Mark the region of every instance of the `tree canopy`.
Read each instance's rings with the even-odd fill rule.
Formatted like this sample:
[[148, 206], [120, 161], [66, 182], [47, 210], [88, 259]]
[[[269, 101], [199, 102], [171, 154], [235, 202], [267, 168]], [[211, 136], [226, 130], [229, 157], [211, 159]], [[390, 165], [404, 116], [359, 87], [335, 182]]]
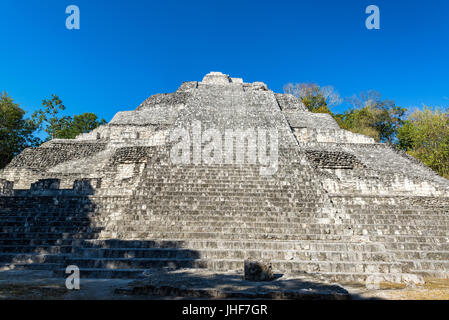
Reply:
[[83, 113], [83, 114], [72, 117], [69, 116], [60, 118], [57, 122], [53, 124], [52, 130], [55, 138], [64, 139], [74, 139], [78, 135], [83, 133], [87, 133], [98, 127], [98, 126], [107, 123], [104, 119], [99, 120], [97, 115], [93, 113]]
[[32, 120], [39, 129], [47, 133], [47, 141], [55, 138], [64, 139], [72, 139], [82, 133], [86, 133], [107, 122], [103, 119], [99, 120], [97, 115], [93, 113], [85, 113], [73, 116], [61, 116], [60, 112], [65, 110], [65, 106], [60, 98], [56, 95], [52, 95], [50, 99], [44, 99], [42, 102], [42, 108], [34, 112], [32, 116]]
[[5, 93], [0, 93], [0, 168], [4, 167], [19, 153], [26, 148], [39, 146], [43, 141], [37, 134], [41, 131], [46, 133], [45, 141], [56, 138], [65, 139], [73, 139], [79, 134], [88, 132], [107, 122], [103, 119], [100, 120], [96, 114], [92, 113], [85, 113], [73, 116], [62, 116], [60, 113], [66, 109], [61, 99], [56, 95], [51, 95], [51, 98], [42, 100], [41, 108], [34, 112], [30, 118], [25, 118], [26, 112], [22, 109]]
[[369, 136], [380, 142], [395, 143], [398, 129], [402, 126], [407, 109], [397, 106], [393, 100], [383, 100], [379, 92], [371, 90], [369, 91], [360, 93], [358, 96], [355, 95], [347, 99], [350, 105], [350, 109], [341, 114], [335, 116], [337, 121], [343, 129]]
[[[417, 110], [407, 116], [407, 109], [397, 105], [393, 100], [383, 99], [379, 92], [372, 90], [355, 95], [342, 100], [333, 87], [324, 87], [311, 83], [303, 83], [293, 84], [289, 83], [284, 88], [284, 92], [292, 94], [299, 98], [311, 112], [322, 113], [327, 113], [333, 116], [342, 129], [372, 137], [377, 141], [391, 144], [405, 151], [421, 161], [441, 175], [449, 178], [449, 113], [447, 109], [433, 108], [425, 106], [423, 110]], [[332, 108], [343, 102], [347, 104], [345, 112], [335, 113]]]
[[339, 105], [342, 101], [339, 95], [332, 86], [328, 86], [322, 87], [314, 83], [300, 83], [294, 84], [290, 83], [284, 86], [284, 92], [294, 95], [300, 99], [308, 109], [310, 111], [316, 113], [328, 113], [332, 114], [331, 110], [334, 106]]
[[[284, 92], [292, 94], [299, 98], [311, 112], [320, 113], [327, 113], [331, 114], [342, 128], [352, 132], [367, 135], [379, 142], [387, 142], [392, 143], [395, 141], [398, 128], [402, 125], [406, 110], [407, 109], [397, 106], [393, 100], [383, 100], [379, 92], [372, 90], [355, 95], [349, 98], [343, 99], [339, 96], [338, 92], [331, 86], [322, 87], [313, 83], [302, 83], [294, 84], [288, 83], [284, 88]], [[348, 109], [342, 113], [336, 113], [331, 110], [344, 101], [349, 105]]]
[[39, 145], [40, 140], [32, 135], [36, 128], [34, 124], [31, 120], [25, 118], [25, 111], [16, 104], [12, 98], [8, 96], [6, 92], [0, 94], [0, 168], [6, 166], [12, 159], [15, 156], [27, 147]]
[[449, 179], [449, 111], [441, 108], [433, 108], [425, 106], [423, 110], [415, 110], [398, 130], [398, 146], [411, 155], [419, 159], [425, 164], [443, 176]]

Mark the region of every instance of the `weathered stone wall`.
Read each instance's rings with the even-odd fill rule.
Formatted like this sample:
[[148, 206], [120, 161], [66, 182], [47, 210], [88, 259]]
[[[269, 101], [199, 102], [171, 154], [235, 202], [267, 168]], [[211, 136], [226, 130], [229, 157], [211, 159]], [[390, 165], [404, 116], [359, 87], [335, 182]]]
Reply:
[[273, 92], [264, 90], [264, 84], [256, 84], [253, 86], [245, 86], [239, 83], [231, 83], [226, 86], [206, 83], [198, 84], [198, 88], [191, 93], [191, 97], [186, 101], [187, 107], [181, 110], [179, 115], [173, 127], [190, 130], [191, 126], [197, 121], [201, 122], [204, 131], [211, 128], [218, 130], [223, 134], [228, 130], [265, 129], [273, 129], [278, 131], [280, 144], [294, 146], [296, 142], [286, 121], [284, 116], [281, 111]]
[[113, 164], [136, 163], [143, 163], [147, 161], [147, 158], [151, 156], [151, 148], [147, 147], [126, 147], [117, 149], [113, 156], [111, 160]]
[[26, 149], [20, 154], [9, 164], [7, 168], [30, 168], [44, 170], [63, 162], [76, 159], [81, 159], [92, 155], [105, 149], [105, 143], [77, 143], [73, 141], [66, 143], [53, 143], [37, 148], [30, 148]]
[[294, 128], [294, 133], [299, 143], [305, 143], [313, 142], [322, 143], [343, 143], [366, 144], [370, 144], [375, 143], [375, 139], [360, 134], [356, 134], [346, 130], [338, 129], [332, 129], [322, 128], [318, 129], [312, 128]]
[[408, 196], [412, 194], [418, 196], [445, 196], [449, 193], [437, 184], [424, 180], [403, 175], [399, 173], [380, 173], [374, 170], [343, 170], [341, 169], [331, 170], [327, 168], [328, 175], [323, 179], [323, 185], [328, 192], [334, 194], [361, 195], [375, 195], [379, 196], [398, 195]]
[[338, 124], [332, 117], [330, 114], [326, 114], [314, 113], [306, 111], [283, 111], [284, 114], [289, 124], [293, 128], [303, 128], [326, 129], [332, 129], [339, 130], [340, 128]]
[[[185, 105], [186, 101], [190, 95], [188, 91], [181, 90], [174, 93], [162, 94], [158, 94], [151, 96], [147, 99], [140, 105], [138, 107], [135, 111], [141, 111], [145, 109], [161, 110], [165, 108], [169, 109], [176, 109], [181, 107]], [[189, 85], [186, 83], [184, 89]]]
[[295, 111], [306, 112], [308, 111], [306, 107], [299, 99], [294, 96], [290, 94], [282, 94], [276, 93], [275, 96], [281, 110], [285, 112], [288, 111]]
[[449, 187], [449, 181], [440, 176], [418, 161], [412, 159], [408, 156], [403, 156], [397, 151], [385, 144], [378, 143], [370, 144], [344, 143], [301, 143], [300, 146], [305, 149], [310, 150], [337, 151], [345, 152], [354, 155], [358, 159], [368, 168], [377, 171], [379, 174], [386, 173], [400, 174], [406, 176], [413, 177], [422, 181], [426, 180], [430, 182], [445, 188]]
[[347, 169], [362, 168], [364, 167], [363, 163], [358, 160], [354, 155], [344, 152], [332, 152], [316, 150], [306, 150], [307, 159], [310, 161], [318, 168], [343, 169]]

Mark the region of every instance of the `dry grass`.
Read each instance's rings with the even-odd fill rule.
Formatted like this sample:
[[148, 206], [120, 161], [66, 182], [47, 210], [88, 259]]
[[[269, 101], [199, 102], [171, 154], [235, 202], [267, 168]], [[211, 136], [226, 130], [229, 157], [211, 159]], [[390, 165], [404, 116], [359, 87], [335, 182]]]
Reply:
[[376, 290], [369, 290], [360, 293], [360, 298], [373, 298], [393, 300], [449, 300], [449, 279], [426, 279], [426, 284], [414, 287], [407, 287], [403, 284], [385, 283], [380, 283], [380, 289]]

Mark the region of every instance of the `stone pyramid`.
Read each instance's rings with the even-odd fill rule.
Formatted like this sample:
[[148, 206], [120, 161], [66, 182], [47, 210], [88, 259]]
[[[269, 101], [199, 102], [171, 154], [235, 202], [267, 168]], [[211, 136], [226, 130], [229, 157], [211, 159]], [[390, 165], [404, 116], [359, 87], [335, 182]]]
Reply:
[[330, 115], [310, 113], [293, 95], [273, 93], [263, 82], [248, 83], [218, 72], [211, 72], [200, 81], [185, 82], [173, 93], [152, 95], [134, 110], [120, 112], [107, 124], [71, 140], [54, 139], [37, 148], [25, 149], [0, 174], [0, 263], [3, 268], [53, 270], [56, 275], [63, 275], [67, 265], [78, 265], [82, 277], [113, 278], [133, 278], [152, 268], [204, 268], [216, 271], [242, 270], [244, 259], [268, 260], [276, 273], [307, 274], [335, 281], [365, 281], [375, 275], [391, 281], [406, 281], [414, 277], [446, 278], [449, 274], [449, 182], [416, 160], [368, 137], [342, 130]]

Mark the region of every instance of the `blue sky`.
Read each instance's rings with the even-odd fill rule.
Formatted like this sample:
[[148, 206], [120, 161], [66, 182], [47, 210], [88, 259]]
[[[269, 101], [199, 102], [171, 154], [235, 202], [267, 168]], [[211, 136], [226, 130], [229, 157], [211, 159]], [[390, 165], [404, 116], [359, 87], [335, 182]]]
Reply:
[[[377, 90], [386, 98], [393, 99], [400, 105], [407, 107], [430, 105], [449, 105], [449, 0], [384, 0], [244, 1], [224, 1], [64, 0], [0, 0], [0, 91], [6, 91], [28, 112], [40, 107], [41, 100], [53, 93], [61, 96], [67, 108], [67, 114], [95, 112], [109, 121], [117, 111], [134, 109], [147, 97], [153, 94], [174, 91], [183, 81], [200, 80], [208, 71], [221, 71], [235, 77], [243, 77], [246, 82], [262, 81], [278, 93], [287, 82], [315, 82], [321, 85], [332, 85], [345, 97], [371, 88]], [[365, 26], [365, 8], [371, 4], [378, 5], [381, 15], [381, 30], [367, 30]], [[65, 7], [73, 4], [79, 6], [81, 13], [81, 30], [67, 30]]]

